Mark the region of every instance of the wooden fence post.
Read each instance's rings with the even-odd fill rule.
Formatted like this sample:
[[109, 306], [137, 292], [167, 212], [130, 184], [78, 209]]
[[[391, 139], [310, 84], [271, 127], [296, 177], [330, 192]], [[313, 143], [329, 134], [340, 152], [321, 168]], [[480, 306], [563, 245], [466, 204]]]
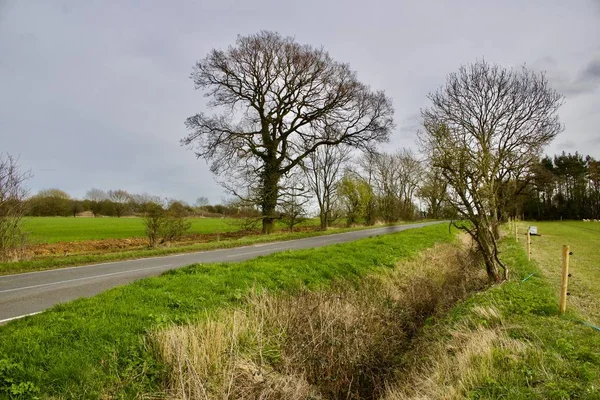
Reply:
[[531, 261], [531, 237], [529, 229], [528, 228], [527, 235], [527, 247], [528, 257], [528, 261]]
[[560, 313], [564, 313], [566, 309], [566, 302], [568, 285], [569, 269], [569, 259], [570, 251], [568, 245], [563, 245], [562, 254], [562, 275], [561, 280], [560, 301], [559, 305]]

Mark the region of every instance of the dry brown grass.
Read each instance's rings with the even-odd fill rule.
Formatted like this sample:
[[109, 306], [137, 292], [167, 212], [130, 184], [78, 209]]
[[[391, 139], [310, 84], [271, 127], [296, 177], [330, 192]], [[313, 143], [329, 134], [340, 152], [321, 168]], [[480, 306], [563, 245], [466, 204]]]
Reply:
[[[339, 282], [329, 289], [317, 292], [306, 291], [293, 296], [272, 296], [268, 294], [257, 294], [250, 297], [246, 309], [226, 312], [197, 324], [172, 327], [154, 332], [149, 341], [157, 356], [170, 370], [165, 390], [172, 399], [318, 399], [323, 398], [364, 399], [377, 398], [385, 393], [387, 381], [402, 362], [402, 356], [416, 333], [428, 317], [445, 310], [473, 289], [481, 286], [485, 279], [473, 254], [451, 245], [440, 245], [425, 252], [417, 259], [403, 263], [393, 270], [366, 278], [357, 285]], [[477, 344], [464, 343], [475, 349]], [[486, 340], [483, 334], [479, 341]]]
[[469, 391], [488, 378], [493, 378], [496, 372], [493, 366], [493, 353], [498, 349], [506, 350], [514, 357], [524, 354], [528, 345], [521, 341], [512, 339], [508, 336], [500, 314], [494, 307], [475, 307], [473, 311], [475, 318], [469, 319], [450, 331], [450, 339], [435, 342], [425, 341], [420, 346], [429, 346], [427, 349], [420, 348], [414, 352], [422, 357], [428, 355], [428, 361], [424, 363], [412, 362], [413, 369], [388, 388], [387, 392], [382, 398], [386, 400], [416, 400], [435, 399], [452, 400], [466, 398]]

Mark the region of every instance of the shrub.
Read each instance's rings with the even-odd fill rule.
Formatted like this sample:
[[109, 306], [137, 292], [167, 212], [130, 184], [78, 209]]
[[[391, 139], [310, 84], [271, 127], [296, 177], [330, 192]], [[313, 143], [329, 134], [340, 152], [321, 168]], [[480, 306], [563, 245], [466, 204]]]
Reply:
[[155, 247], [163, 243], [179, 240], [187, 230], [191, 227], [191, 223], [186, 218], [186, 212], [185, 208], [171, 205], [167, 211], [159, 204], [153, 203], [148, 203], [145, 207], [144, 222], [146, 229], [146, 233], [149, 240], [149, 247]]

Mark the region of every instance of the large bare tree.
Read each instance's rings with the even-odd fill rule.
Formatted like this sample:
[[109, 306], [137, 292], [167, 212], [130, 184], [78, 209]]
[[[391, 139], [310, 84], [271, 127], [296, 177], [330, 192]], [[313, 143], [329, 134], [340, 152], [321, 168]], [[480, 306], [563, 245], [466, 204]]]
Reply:
[[85, 199], [89, 200], [93, 202], [100, 202], [108, 199], [108, 194], [104, 191], [100, 189], [94, 188], [92, 188], [86, 192]]
[[273, 32], [263, 31], [254, 35], [238, 37], [236, 44], [225, 50], [213, 50], [202, 60], [197, 63], [191, 75], [197, 89], [203, 89], [210, 99], [209, 106], [218, 109], [217, 113], [210, 115], [199, 113], [188, 118], [185, 125], [192, 132], [182, 140], [182, 144], [195, 146], [196, 154], [211, 162], [211, 170], [225, 182], [230, 178], [239, 178], [248, 183], [241, 191], [233, 184], [223, 184], [237, 195], [255, 197], [262, 210], [263, 233], [271, 233], [276, 213], [280, 180], [320, 146], [341, 144], [360, 147], [387, 140], [393, 124], [391, 100], [381, 91], [375, 92], [361, 82], [347, 64], [334, 61], [324, 49], [297, 43], [292, 39]]
[[470, 223], [456, 225], [469, 233], [483, 254], [489, 279], [493, 281], [508, 279], [508, 268], [499, 260], [497, 245], [501, 195], [506, 196], [507, 181], [517, 180], [536, 163], [542, 150], [563, 128], [559, 121], [558, 110], [564, 98], [550, 87], [544, 74], [531, 71], [526, 68], [508, 69], [482, 61], [473, 64], [461, 67], [458, 72], [449, 75], [445, 84], [436, 92], [429, 95], [432, 105], [423, 111], [424, 129], [420, 135], [420, 147], [427, 154], [432, 167], [440, 170], [449, 187], [449, 200], [459, 215]]

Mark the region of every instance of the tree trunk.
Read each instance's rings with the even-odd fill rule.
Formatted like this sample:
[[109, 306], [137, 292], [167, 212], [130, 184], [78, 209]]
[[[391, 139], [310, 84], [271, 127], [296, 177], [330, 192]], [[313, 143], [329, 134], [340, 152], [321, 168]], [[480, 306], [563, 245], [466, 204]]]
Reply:
[[278, 195], [278, 187], [280, 175], [276, 168], [267, 166], [263, 175], [262, 190], [263, 190], [262, 197], [262, 234], [271, 234], [274, 229], [274, 222], [276, 218], [276, 211]]
[[[267, 209], [263, 208], [262, 230], [262, 234], [269, 234], [273, 233], [274, 229], [274, 224], [275, 218], [271, 215], [275, 215], [274, 214], [274, 208], [270, 211]], [[272, 216], [268, 216], [266, 215], [270, 215]]]
[[480, 226], [478, 230], [476, 241], [478, 244], [479, 249], [483, 257], [488, 277], [491, 282], [502, 282], [502, 276], [498, 268], [498, 264], [496, 263], [493, 244], [493, 237], [490, 236], [495, 234], [490, 229]]
[[322, 230], [326, 230], [329, 226], [330, 215], [330, 211], [325, 211], [324, 207], [320, 207], [319, 220], [320, 218], [320, 229]]
[[500, 218], [499, 217], [499, 211], [496, 206], [495, 208], [494, 206], [491, 217], [491, 231], [495, 239], [498, 240], [500, 239], [499, 222]]
[[491, 282], [501, 282], [502, 278], [499, 272], [498, 268], [494, 259], [493, 254], [485, 254], [484, 252], [483, 257], [484, 255], [484, 261], [486, 266], [486, 270], [488, 277]]

